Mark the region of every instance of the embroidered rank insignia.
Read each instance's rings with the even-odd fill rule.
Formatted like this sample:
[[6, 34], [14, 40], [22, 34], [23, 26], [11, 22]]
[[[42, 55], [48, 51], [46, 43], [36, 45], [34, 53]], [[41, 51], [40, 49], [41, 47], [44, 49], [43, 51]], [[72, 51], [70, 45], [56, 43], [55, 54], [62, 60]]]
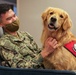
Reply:
[[68, 43], [63, 46], [68, 50], [75, 56], [76, 56], [76, 41], [72, 41]]

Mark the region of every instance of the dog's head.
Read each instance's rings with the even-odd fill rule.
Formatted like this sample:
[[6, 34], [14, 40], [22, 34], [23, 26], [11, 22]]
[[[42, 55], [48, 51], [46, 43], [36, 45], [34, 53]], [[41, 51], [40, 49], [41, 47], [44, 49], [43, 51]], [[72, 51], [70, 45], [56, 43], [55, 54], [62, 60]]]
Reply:
[[50, 36], [57, 39], [57, 40], [61, 40], [59, 39], [62, 38], [67, 31], [68, 33], [68, 31], [71, 27], [72, 23], [70, 18], [67, 12], [59, 8], [50, 7], [46, 9], [42, 14], [43, 26], [43, 30], [41, 38], [42, 43], [44, 43], [46, 39]]
[[49, 7], [49, 8], [45, 10], [42, 14], [43, 24], [44, 22], [44, 28], [46, 24], [47, 26], [50, 30], [50, 31], [54, 31], [60, 29], [62, 27], [63, 30], [66, 30], [70, 28], [72, 24], [71, 25], [71, 21], [67, 12], [61, 9], [52, 7]]

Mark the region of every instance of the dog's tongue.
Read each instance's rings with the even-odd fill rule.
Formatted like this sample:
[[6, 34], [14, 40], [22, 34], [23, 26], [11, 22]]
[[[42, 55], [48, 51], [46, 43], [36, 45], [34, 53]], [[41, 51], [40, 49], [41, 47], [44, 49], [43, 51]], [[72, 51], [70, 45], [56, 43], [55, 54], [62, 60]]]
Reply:
[[50, 28], [54, 28], [54, 26], [50, 25], [49, 26]]
[[54, 28], [54, 26], [50, 24], [50, 25], [47, 26], [52, 29]]
[[49, 24], [48, 27], [50, 29], [51, 29], [58, 30], [56, 29], [58, 28], [53, 25]]

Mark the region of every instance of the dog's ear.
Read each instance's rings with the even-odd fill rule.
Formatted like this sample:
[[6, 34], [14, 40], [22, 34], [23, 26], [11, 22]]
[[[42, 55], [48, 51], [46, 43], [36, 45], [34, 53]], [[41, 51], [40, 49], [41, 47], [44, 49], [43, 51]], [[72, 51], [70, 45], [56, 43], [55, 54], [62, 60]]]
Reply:
[[43, 21], [45, 21], [47, 18], [48, 12], [50, 8], [51, 10], [51, 7], [48, 7], [42, 14], [41, 16]]
[[42, 16], [42, 20], [45, 21], [47, 18], [47, 13], [45, 12], [43, 12], [41, 18]]
[[72, 24], [72, 22], [68, 14], [63, 24], [63, 29], [65, 30], [69, 30], [67, 29], [71, 28]]

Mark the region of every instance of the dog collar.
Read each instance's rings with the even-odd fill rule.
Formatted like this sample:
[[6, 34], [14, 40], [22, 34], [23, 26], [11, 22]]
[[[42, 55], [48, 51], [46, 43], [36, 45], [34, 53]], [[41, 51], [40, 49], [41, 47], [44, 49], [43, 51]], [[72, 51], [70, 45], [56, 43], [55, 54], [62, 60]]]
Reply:
[[68, 50], [75, 56], [76, 56], [76, 41], [72, 41], [68, 43], [63, 46]]

